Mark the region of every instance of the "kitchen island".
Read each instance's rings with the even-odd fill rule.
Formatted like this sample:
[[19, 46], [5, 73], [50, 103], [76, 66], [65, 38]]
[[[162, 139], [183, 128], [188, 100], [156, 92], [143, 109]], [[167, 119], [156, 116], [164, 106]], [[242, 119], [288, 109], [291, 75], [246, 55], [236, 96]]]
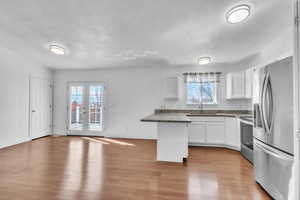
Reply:
[[252, 111], [242, 110], [202, 110], [158, 109], [151, 115], [140, 120], [143, 122], [152, 122], [157, 123], [157, 161], [181, 162], [188, 157], [188, 146], [203, 146], [222, 147], [240, 151], [240, 127], [239, 117], [253, 117]]
[[179, 113], [165, 113], [163, 114], [154, 114], [144, 118], [140, 121], [145, 122], [153, 122], [157, 123], [157, 161], [178, 162], [183, 162], [184, 159], [188, 157], [188, 125], [191, 121], [185, 114]]

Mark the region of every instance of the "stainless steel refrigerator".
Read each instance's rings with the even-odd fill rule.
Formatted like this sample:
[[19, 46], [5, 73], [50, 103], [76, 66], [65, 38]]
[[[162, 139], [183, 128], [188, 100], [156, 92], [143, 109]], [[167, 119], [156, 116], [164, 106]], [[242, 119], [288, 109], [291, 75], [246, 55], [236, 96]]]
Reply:
[[253, 130], [254, 142], [254, 159], [255, 179], [275, 200], [287, 200], [290, 192], [290, 188], [293, 162], [293, 145], [294, 143], [293, 130], [293, 62], [292, 57], [289, 57], [264, 67], [255, 69], [253, 80], [254, 84], [253, 89], [254, 126]]

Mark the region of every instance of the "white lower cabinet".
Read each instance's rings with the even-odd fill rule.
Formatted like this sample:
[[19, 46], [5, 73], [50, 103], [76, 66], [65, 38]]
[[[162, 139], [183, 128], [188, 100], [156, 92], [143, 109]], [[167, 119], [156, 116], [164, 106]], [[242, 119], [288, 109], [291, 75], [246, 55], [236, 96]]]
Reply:
[[187, 134], [189, 134], [188, 139], [189, 137], [189, 143], [204, 143], [205, 141], [206, 124], [203, 122], [191, 122], [193, 123], [189, 124], [189, 130], [188, 128], [189, 133]]
[[191, 117], [192, 122], [189, 126], [189, 144], [196, 146], [215, 146], [226, 147], [238, 150], [240, 149], [240, 139], [239, 120], [234, 117]]
[[225, 136], [224, 131], [224, 117], [202, 117], [196, 116], [198, 117], [191, 117], [192, 122], [189, 126], [189, 143], [193, 145], [218, 144], [220, 144], [224, 143]]
[[228, 117], [226, 118], [225, 119], [225, 133], [226, 143], [227, 145], [237, 149], [240, 149], [240, 130], [239, 121], [237, 118], [233, 117]]
[[206, 143], [213, 144], [224, 144], [225, 140], [224, 133], [224, 122], [207, 122], [206, 125]]

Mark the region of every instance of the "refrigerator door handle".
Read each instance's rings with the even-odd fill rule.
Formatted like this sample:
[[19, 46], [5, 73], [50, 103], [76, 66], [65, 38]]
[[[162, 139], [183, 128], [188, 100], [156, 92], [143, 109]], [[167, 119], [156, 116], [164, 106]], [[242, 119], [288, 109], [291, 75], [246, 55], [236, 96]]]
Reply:
[[267, 80], [267, 74], [264, 78], [262, 86], [261, 94], [260, 99], [260, 103], [261, 111], [262, 121], [263, 127], [267, 133], [269, 132], [268, 127], [266, 120], [267, 120], [265, 110], [265, 96], [266, 92]]
[[257, 141], [255, 141], [255, 146], [257, 147], [266, 153], [281, 160], [284, 160], [293, 161], [293, 157], [289, 155], [284, 154], [281, 152], [275, 149], [273, 149], [262, 143]]
[[262, 101], [261, 99], [262, 109], [263, 121], [267, 134], [271, 134], [272, 129], [274, 121], [273, 102], [273, 95], [271, 82], [269, 72], [265, 77], [265, 78], [262, 91]]
[[274, 118], [274, 99], [273, 94], [271, 81], [270, 76], [268, 73], [267, 80], [267, 91], [269, 100], [268, 101], [268, 107], [269, 113], [267, 121], [268, 123], [268, 128], [269, 132], [267, 133], [271, 134], [273, 128]]

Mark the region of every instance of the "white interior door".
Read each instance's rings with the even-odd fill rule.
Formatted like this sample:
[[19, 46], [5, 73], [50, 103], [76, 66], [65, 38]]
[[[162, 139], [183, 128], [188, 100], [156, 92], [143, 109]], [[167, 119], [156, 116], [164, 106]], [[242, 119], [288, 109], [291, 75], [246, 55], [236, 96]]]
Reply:
[[41, 137], [51, 134], [52, 124], [52, 88], [51, 81], [45, 79], [33, 77], [31, 77], [30, 80], [30, 137], [31, 139], [35, 139]]
[[71, 82], [68, 86], [68, 125], [67, 127], [68, 131], [68, 135], [83, 135], [100, 136], [103, 129], [103, 118], [104, 100], [103, 102], [104, 96], [104, 87], [103, 83], [81, 82]]
[[300, 189], [299, 191], [300, 183], [300, 23], [299, 25], [300, 19], [300, 5], [299, 0], [294, 0], [294, 15], [295, 19], [294, 34], [294, 55], [293, 59], [294, 65], [293, 71], [294, 77], [294, 120], [296, 136], [295, 135], [294, 154], [294, 161], [295, 185], [294, 183], [296, 190], [294, 199], [300, 199]]

